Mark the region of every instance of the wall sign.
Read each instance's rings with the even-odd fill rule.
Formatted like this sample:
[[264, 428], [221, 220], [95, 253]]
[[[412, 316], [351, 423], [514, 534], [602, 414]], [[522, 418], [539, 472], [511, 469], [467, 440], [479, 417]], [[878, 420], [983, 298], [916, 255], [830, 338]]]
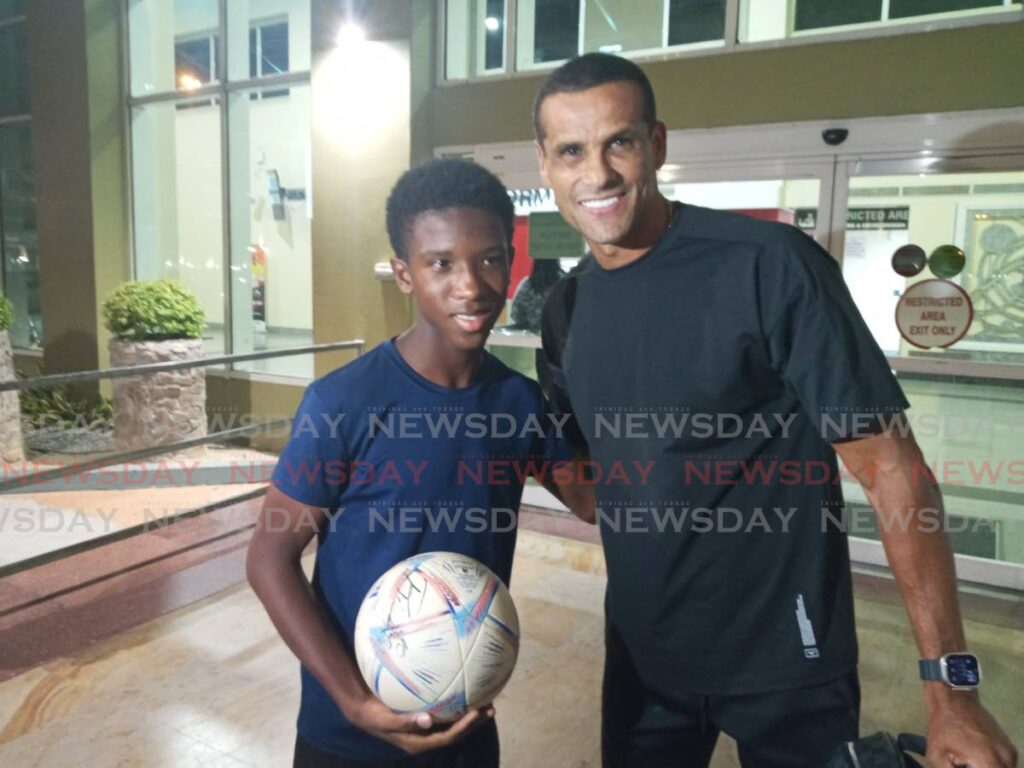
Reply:
[[949, 347], [961, 339], [967, 332], [973, 318], [973, 308], [969, 295], [959, 286], [947, 280], [929, 279], [914, 284], [906, 289], [899, 301], [896, 310], [896, 323], [903, 338], [913, 346], [924, 349]]
[[[846, 230], [906, 230], [909, 226], [909, 218], [910, 210], [909, 206], [889, 206], [887, 207], [870, 207], [848, 208], [847, 213]], [[797, 208], [796, 213], [796, 226], [806, 230], [812, 230], [816, 228], [817, 222], [817, 208]]]

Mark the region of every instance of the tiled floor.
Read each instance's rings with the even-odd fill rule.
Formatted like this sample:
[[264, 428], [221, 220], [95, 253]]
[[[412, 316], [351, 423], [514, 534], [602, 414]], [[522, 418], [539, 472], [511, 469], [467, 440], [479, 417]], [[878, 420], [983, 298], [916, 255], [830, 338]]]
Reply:
[[[236, 584], [210, 597], [0, 683], [0, 765], [21, 768], [78, 768], [82, 766], [289, 766], [298, 693], [297, 664], [277, 636], [255, 597], [245, 584]], [[598, 765], [598, 709], [602, 644], [603, 559], [599, 546], [535, 531], [572, 533], [572, 525], [551, 517], [530, 516], [527, 530], [521, 532], [512, 590], [520, 611], [523, 639], [517, 672], [497, 704], [506, 767], [585, 768]], [[890, 583], [876, 577], [856, 577], [864, 695], [864, 729], [914, 730], [923, 727], [914, 653], [902, 609]], [[971, 645], [986, 659], [986, 697], [1019, 745], [1024, 739], [1024, 712], [1019, 692], [1024, 689], [1024, 632], [1020, 603], [969, 598], [966, 607]], [[712, 764], [717, 768], [737, 766], [733, 746], [724, 739]]]

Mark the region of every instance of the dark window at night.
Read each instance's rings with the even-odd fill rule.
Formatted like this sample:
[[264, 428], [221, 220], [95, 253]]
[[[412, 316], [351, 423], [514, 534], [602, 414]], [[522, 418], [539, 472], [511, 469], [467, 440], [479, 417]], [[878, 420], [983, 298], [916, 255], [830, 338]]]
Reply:
[[670, 0], [668, 40], [668, 45], [677, 45], [724, 39], [725, 11], [725, 0]]
[[[287, 73], [289, 69], [288, 21], [270, 23], [259, 24], [250, 28], [249, 41], [249, 73], [251, 78], [264, 77]], [[251, 99], [279, 97], [288, 95], [290, 89], [281, 88], [261, 91], [250, 95]]]
[[0, 19], [24, 14], [25, 0], [0, 0]]
[[579, 42], [580, 12], [580, 4], [578, 0], [536, 0], [534, 27], [534, 64], [572, 58], [577, 54]]
[[487, 0], [486, 10], [485, 57], [485, 70], [502, 69], [504, 61], [505, 0]]
[[202, 37], [178, 41], [175, 45], [175, 62], [176, 86], [178, 90], [188, 90], [213, 81], [216, 68], [216, 55], [217, 35], [207, 35]]
[[998, 8], [1000, 4], [991, 0], [890, 0], [890, 10], [889, 15], [892, 19], [913, 17], [919, 15], [989, 7]]
[[882, 12], [882, 0], [859, 0], [855, 3], [848, 0], [797, 0], [794, 29], [798, 31], [824, 28], [849, 24], [880, 21]]

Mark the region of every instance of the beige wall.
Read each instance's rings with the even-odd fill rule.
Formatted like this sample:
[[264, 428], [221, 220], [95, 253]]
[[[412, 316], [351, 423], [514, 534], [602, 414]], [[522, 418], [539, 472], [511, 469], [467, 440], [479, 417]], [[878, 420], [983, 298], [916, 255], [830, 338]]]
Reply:
[[[410, 304], [393, 283], [382, 283], [373, 278], [373, 263], [387, 260], [391, 253], [385, 229], [384, 201], [395, 180], [409, 167], [412, 145], [410, 130], [413, 104], [409, 38], [424, 20], [413, 13], [415, 2], [375, 2], [368, 18], [362, 19], [370, 40], [362, 51], [349, 53], [336, 48], [331, 30], [337, 30], [342, 21], [322, 2], [314, 13], [314, 28], [325, 32], [314, 40], [312, 83], [313, 253], [313, 320], [315, 342], [364, 338], [370, 347], [406, 328], [411, 320]], [[315, 363], [318, 375], [347, 358], [321, 354]], [[375, 72], [375, 82], [367, 82], [366, 71]]]
[[[670, 129], [740, 125], [863, 116], [906, 114], [1019, 106], [1024, 104], [1024, 68], [1020, 67], [1019, 52], [1024, 49], [1024, 21], [853, 41], [817, 43], [697, 56], [642, 64], [657, 93], [659, 113]], [[432, 95], [431, 140], [435, 146], [526, 140], [532, 138], [531, 113], [533, 97], [544, 75], [439, 87]]]

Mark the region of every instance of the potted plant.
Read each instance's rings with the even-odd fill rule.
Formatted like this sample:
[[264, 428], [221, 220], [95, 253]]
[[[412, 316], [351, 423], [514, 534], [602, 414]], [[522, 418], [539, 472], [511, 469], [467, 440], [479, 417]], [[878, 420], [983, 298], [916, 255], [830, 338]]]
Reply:
[[[18, 391], [0, 392], [0, 459], [6, 462], [15, 463], [24, 460], [19, 395]], [[13, 308], [7, 297], [0, 293], [0, 381], [13, 381], [16, 377], [13, 356], [9, 335], [9, 329], [13, 321]]]
[[[201, 335], [204, 327], [204, 314], [196, 296], [176, 281], [162, 280], [128, 282], [117, 288], [102, 304], [105, 326], [114, 336], [109, 345], [111, 366], [118, 367], [203, 358]], [[113, 379], [114, 437], [118, 450], [126, 451], [167, 444], [207, 434], [205, 375], [203, 366]]]

